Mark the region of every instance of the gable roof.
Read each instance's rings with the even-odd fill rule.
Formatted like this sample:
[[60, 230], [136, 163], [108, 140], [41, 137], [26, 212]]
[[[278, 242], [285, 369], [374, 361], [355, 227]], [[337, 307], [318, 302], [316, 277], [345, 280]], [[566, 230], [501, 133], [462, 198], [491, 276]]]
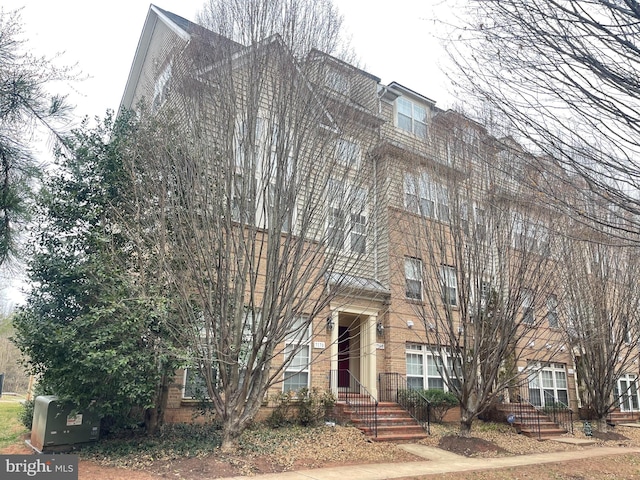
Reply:
[[193, 23], [177, 15], [165, 11], [151, 4], [148, 12], [136, 50], [123, 95], [120, 106], [120, 109], [124, 108], [131, 109], [136, 87], [150, 46], [152, 37], [158, 22], [161, 22], [171, 29], [179, 38], [186, 42], [191, 41], [191, 36], [188, 31], [190, 30]]

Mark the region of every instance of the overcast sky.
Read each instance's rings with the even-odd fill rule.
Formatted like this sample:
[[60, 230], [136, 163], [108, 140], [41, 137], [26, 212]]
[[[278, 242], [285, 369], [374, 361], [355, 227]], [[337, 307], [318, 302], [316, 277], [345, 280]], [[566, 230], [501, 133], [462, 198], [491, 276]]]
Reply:
[[[61, 63], [65, 65], [77, 64], [87, 79], [70, 85], [55, 85], [55, 93], [68, 94], [76, 117], [103, 117], [107, 109], [118, 109], [141, 32], [150, 4], [147, 0], [0, 0], [0, 8], [6, 11], [22, 8], [21, 15], [27, 47], [34, 55], [51, 57], [62, 52]], [[381, 79], [386, 84], [395, 81], [436, 101], [438, 106], [445, 108], [452, 105], [445, 77], [440, 73], [439, 66], [443, 58], [443, 51], [432, 33], [438, 26], [434, 19], [449, 15], [453, 0], [334, 0], [344, 17], [346, 30], [362, 68]], [[157, 0], [156, 5], [194, 22], [205, 0]], [[15, 289], [1, 288], [9, 283], [0, 273], [0, 302], [3, 295], [12, 299], [20, 298]], [[39, 143], [38, 156], [44, 159], [50, 156], [44, 143]]]
[[[91, 78], [71, 86], [61, 86], [64, 90], [71, 91], [71, 99], [79, 116], [102, 116], [106, 110], [118, 108], [149, 5], [148, 0], [117, 0], [101, 1], [79, 0], [1, 0], [0, 5], [6, 10], [21, 8], [25, 36], [32, 53], [50, 56], [63, 51], [62, 61], [67, 65], [77, 63], [80, 70]], [[439, 60], [442, 55], [438, 42], [433, 39], [434, 17], [446, 9], [446, 0], [335, 0], [336, 4], [344, 16], [346, 28], [352, 39], [352, 45], [365, 70], [381, 78], [383, 83], [396, 81], [438, 102], [438, 106], [447, 106], [446, 86], [438, 69]], [[205, 0], [156, 0], [155, 5], [193, 21]]]

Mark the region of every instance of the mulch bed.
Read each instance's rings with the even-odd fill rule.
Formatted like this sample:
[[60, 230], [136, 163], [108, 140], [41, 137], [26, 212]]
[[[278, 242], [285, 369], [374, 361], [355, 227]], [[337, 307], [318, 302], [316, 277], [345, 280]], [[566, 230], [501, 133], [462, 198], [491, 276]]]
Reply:
[[506, 453], [506, 450], [498, 446], [493, 443], [483, 439], [475, 437], [464, 437], [456, 435], [448, 435], [442, 437], [439, 442], [438, 447], [451, 452], [468, 457], [484, 453]]

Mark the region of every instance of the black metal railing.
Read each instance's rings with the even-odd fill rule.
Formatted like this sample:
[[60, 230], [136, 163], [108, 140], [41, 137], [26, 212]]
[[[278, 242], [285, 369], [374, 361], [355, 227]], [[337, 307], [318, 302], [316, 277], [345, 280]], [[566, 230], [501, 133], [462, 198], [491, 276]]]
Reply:
[[568, 433], [573, 433], [573, 412], [566, 404], [560, 401], [552, 395], [547, 392], [544, 392], [544, 407], [536, 407], [541, 408], [542, 412], [555, 423], [565, 429]]
[[518, 402], [512, 402], [510, 405], [512, 412], [515, 417], [514, 420], [520, 424], [521, 428], [528, 430], [540, 438], [541, 434], [540, 424], [541, 420], [541, 415], [537, 408], [526, 399], [521, 396], [517, 398]]
[[565, 429], [568, 433], [573, 433], [573, 411], [564, 403], [560, 401], [551, 394], [543, 390], [544, 402], [542, 401], [539, 388], [530, 391], [528, 382], [525, 382], [515, 387], [510, 388], [511, 398], [510, 409], [515, 416], [515, 421], [525, 428], [541, 438], [541, 422], [549, 420], [559, 426]]
[[337, 391], [337, 395], [338, 401], [344, 401], [355, 413], [358, 418], [363, 422], [363, 426], [369, 430], [375, 438], [377, 437], [378, 423], [377, 413], [378, 407], [378, 400], [347, 370], [341, 370], [339, 371], [331, 371], [331, 377], [330, 382], [332, 391]]
[[380, 401], [395, 402], [401, 406], [417, 421], [428, 434], [430, 434], [431, 406], [431, 402], [427, 400], [420, 390], [410, 388], [404, 375], [397, 373], [380, 373], [378, 379], [378, 393]]

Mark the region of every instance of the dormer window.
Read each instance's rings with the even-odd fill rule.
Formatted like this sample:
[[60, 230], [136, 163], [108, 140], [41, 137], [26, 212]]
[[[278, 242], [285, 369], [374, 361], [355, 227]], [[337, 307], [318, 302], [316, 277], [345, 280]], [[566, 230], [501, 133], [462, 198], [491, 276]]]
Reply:
[[350, 83], [349, 78], [346, 73], [341, 71], [335, 70], [328, 70], [326, 78], [326, 83], [327, 87], [341, 94], [345, 95], [349, 95], [350, 91]]
[[397, 126], [402, 129], [423, 138], [427, 138], [427, 110], [425, 107], [403, 97], [399, 97], [396, 101], [397, 117]]

